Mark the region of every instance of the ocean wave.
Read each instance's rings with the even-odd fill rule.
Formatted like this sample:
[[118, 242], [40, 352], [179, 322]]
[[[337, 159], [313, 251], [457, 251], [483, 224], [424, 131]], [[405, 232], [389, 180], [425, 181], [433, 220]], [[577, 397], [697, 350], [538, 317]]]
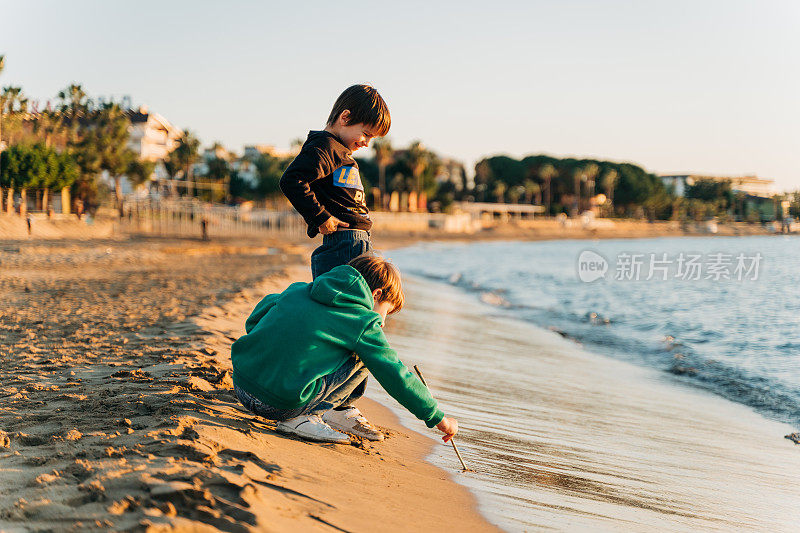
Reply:
[[[631, 362], [657, 368], [681, 381], [712, 392], [730, 400], [746, 404], [781, 421], [800, 425], [800, 394], [797, 387], [760, 374], [755, 370], [738, 367], [722, 357], [710, 357], [703, 352], [721, 351], [719, 344], [727, 338], [724, 332], [685, 320], [667, 319], [658, 321], [649, 317], [650, 313], [639, 312], [635, 309], [618, 309], [610, 313], [605, 309], [577, 311], [578, 307], [585, 306], [587, 299], [578, 294], [563, 297], [558, 305], [539, 304], [520, 288], [522, 278], [530, 285], [537, 283], [559, 283], [558, 279], [551, 275], [510, 276], [487, 276], [484, 270], [477, 277], [467, 269], [445, 272], [405, 266], [404, 270], [413, 275], [454, 286], [473, 294], [483, 303], [512, 317], [525, 320], [600, 353]], [[800, 344], [792, 341], [776, 345], [779, 350], [796, 350]], [[654, 310], [653, 314], [665, 316], [668, 311]]]

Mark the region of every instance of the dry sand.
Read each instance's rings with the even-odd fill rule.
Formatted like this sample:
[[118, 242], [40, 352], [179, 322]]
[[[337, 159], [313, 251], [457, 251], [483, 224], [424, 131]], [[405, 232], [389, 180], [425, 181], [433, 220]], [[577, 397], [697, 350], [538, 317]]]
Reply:
[[40, 213], [31, 216], [31, 230], [29, 234], [26, 218], [16, 215], [8, 215], [0, 212], [0, 237], [4, 240], [27, 240], [31, 238], [40, 239], [95, 239], [109, 238], [115, 234], [115, 221], [107, 217], [99, 219], [93, 219], [86, 217], [79, 221], [75, 215], [56, 215], [52, 218]]
[[444, 528], [471, 531], [495, 529], [478, 516], [472, 495], [451, 481], [449, 474], [422, 461], [432, 448], [430, 439], [403, 428], [386, 408], [364, 398], [359, 407], [388, 434], [384, 442], [349, 446], [311, 444], [276, 434], [271, 424], [243, 410], [231, 392], [229, 345], [242, 331], [244, 319], [261, 295], [279, 290], [306, 273], [307, 248], [264, 245], [227, 245], [155, 240], [111, 241], [0, 243], [0, 531], [63, 531], [85, 529], [140, 531], [429, 531]]

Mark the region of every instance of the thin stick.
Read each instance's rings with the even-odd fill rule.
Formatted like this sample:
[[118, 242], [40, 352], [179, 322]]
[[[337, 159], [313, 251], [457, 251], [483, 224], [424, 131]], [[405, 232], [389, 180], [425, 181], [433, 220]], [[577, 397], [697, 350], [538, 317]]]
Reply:
[[[462, 466], [462, 472], [473, 471], [467, 468], [459, 451], [454, 440], [454, 437], [450, 437], [450, 441], [457, 456]], [[430, 389], [426, 381], [417, 365], [414, 365], [414, 369], [417, 374], [424, 385], [430, 390]]]

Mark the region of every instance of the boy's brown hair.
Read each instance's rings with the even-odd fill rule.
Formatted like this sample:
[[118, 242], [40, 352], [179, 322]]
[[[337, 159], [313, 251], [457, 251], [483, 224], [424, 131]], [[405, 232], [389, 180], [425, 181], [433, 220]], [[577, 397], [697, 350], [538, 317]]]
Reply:
[[376, 128], [378, 137], [384, 137], [388, 132], [391, 125], [391, 118], [387, 105], [376, 89], [369, 85], [357, 84], [346, 89], [337, 99], [329, 116], [327, 124], [334, 125], [344, 110], [349, 110], [348, 125], [363, 123], [369, 126]]
[[359, 256], [347, 263], [357, 270], [365, 279], [371, 291], [382, 289], [381, 302], [389, 302], [394, 306], [388, 314], [393, 314], [400, 311], [404, 304], [404, 295], [399, 271], [395, 265], [380, 256], [368, 253]]

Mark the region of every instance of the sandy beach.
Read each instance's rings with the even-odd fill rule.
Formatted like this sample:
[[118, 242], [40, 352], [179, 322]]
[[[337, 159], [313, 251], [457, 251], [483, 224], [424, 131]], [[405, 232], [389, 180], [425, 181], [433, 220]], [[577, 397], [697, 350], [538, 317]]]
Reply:
[[316, 445], [278, 435], [270, 424], [243, 410], [231, 392], [229, 345], [242, 331], [244, 319], [259, 298], [307, 275], [307, 248], [273, 243], [208, 243], [148, 239], [124, 240], [2, 242], [0, 248], [0, 328], [4, 340], [0, 349], [0, 479], [0, 531], [53, 531], [89, 529], [125, 531], [369, 531], [378, 527], [392, 531], [428, 531], [440, 528], [445, 518], [449, 527], [465, 531], [494, 530], [477, 512], [473, 495], [451, 481], [452, 474], [425, 463], [434, 441], [403, 427], [385, 407], [364, 398], [360, 407], [388, 436], [382, 444]]

